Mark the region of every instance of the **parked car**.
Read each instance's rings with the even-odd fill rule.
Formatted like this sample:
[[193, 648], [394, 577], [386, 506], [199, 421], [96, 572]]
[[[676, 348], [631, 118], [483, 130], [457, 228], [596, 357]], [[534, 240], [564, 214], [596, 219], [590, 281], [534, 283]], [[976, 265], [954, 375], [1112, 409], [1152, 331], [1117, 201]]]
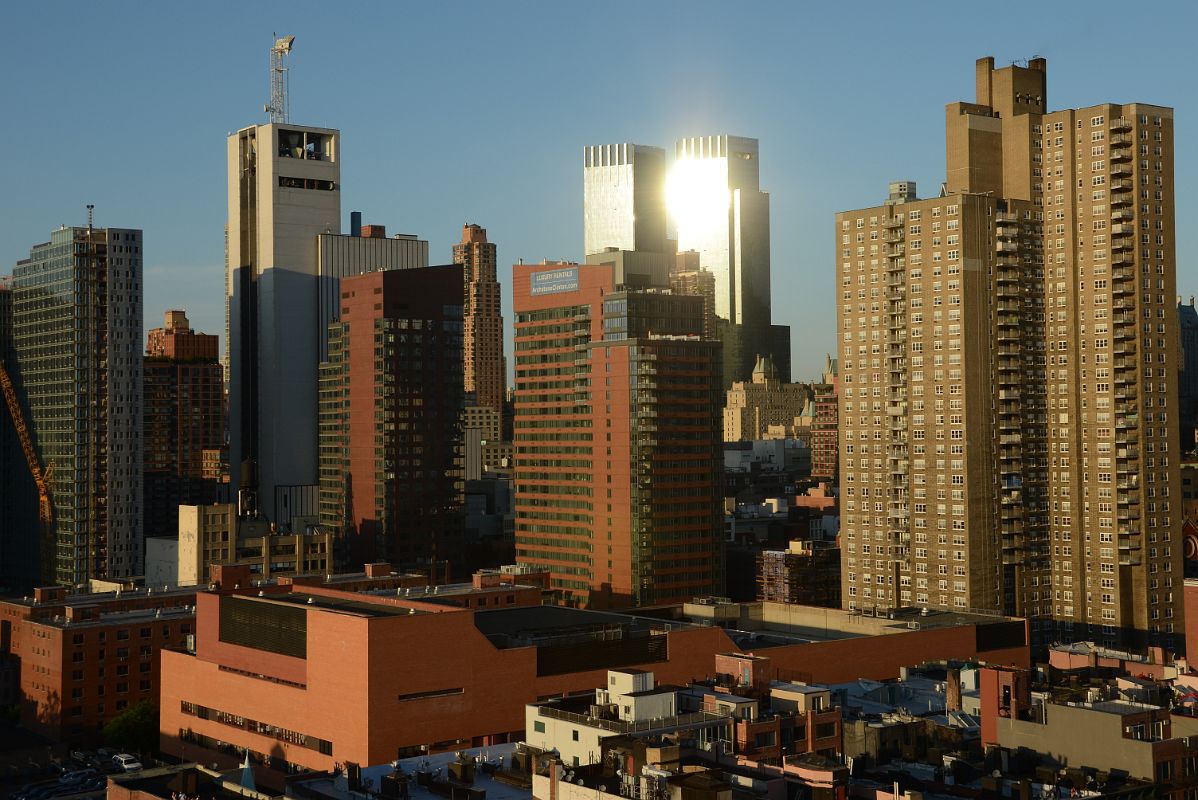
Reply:
[[120, 754], [113, 756], [113, 764], [119, 767], [125, 772], [134, 772], [141, 771], [143, 767], [136, 757], [130, 754]]
[[28, 783], [18, 789], [9, 795], [9, 800], [24, 800], [29, 797], [38, 790], [51, 786], [58, 786], [57, 781], [52, 780], [48, 781], [36, 781]]
[[62, 775], [59, 780], [59, 784], [76, 784], [84, 782], [97, 776], [98, 772], [94, 769], [86, 768], [84, 769], [78, 769], [67, 772]]

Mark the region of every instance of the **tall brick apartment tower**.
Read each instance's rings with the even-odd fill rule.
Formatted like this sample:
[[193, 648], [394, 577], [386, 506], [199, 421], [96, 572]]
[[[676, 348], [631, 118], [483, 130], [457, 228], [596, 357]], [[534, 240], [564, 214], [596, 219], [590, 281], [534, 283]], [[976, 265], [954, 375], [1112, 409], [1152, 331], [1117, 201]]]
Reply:
[[465, 286], [463, 317], [464, 376], [466, 394], [473, 394], [474, 405], [502, 411], [505, 393], [505, 369], [503, 349], [503, 320], [501, 312], [501, 291], [497, 278], [496, 245], [488, 241], [485, 229], [474, 223], [463, 226], [462, 240], [453, 247], [453, 262], [463, 266]]
[[1092, 638], [1110, 645], [1180, 647], [1182, 630], [1180, 505], [1169, 489], [1179, 485], [1177, 442], [1177, 315], [1172, 313], [1175, 279], [1172, 109], [1144, 104], [1107, 104], [1048, 112], [1044, 59], [998, 69], [988, 57], [976, 63], [977, 101], [947, 106], [947, 180], [938, 198], [918, 200], [913, 185], [897, 184], [884, 205], [836, 215], [841, 380], [841, 455], [845, 494], [843, 599], [849, 607], [880, 610], [905, 605], [999, 610], [1031, 617], [1036, 640]]
[[144, 526], [147, 534], [153, 536], [174, 536], [178, 530], [178, 508], [180, 504], [196, 505], [217, 502], [217, 482], [203, 477], [203, 451], [222, 448], [224, 437], [223, 370], [219, 362], [218, 336], [192, 331], [184, 310], [167, 310], [164, 315], [164, 326], [149, 330], [143, 368]]
[[720, 426], [723, 399], [719, 342], [703, 336], [703, 297], [675, 295], [656, 287], [669, 283], [666, 260], [658, 257], [659, 276], [641, 274], [637, 254], [614, 254], [612, 263], [515, 265], [514, 270], [514, 308], [516, 316], [515, 453], [517, 561], [546, 569], [558, 602], [594, 608], [614, 608], [675, 602], [722, 592], [724, 584], [722, 542], [722, 448]]

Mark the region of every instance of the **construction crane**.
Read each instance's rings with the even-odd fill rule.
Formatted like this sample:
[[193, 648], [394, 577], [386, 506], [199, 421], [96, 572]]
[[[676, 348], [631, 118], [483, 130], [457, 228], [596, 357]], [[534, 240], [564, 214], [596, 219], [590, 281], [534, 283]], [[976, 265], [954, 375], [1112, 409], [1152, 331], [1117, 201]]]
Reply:
[[54, 576], [54, 538], [53, 509], [51, 495], [51, 478], [52, 468], [43, 470], [32, 442], [22, 409], [18, 400], [14, 387], [3, 360], [0, 360], [0, 386], [21, 447], [39, 494], [39, 512], [41, 563], [42, 579], [52, 580]]

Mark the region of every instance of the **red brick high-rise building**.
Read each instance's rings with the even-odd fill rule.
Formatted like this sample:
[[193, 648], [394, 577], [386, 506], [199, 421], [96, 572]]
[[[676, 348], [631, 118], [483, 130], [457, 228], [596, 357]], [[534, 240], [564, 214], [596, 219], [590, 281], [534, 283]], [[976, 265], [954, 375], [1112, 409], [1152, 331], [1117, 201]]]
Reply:
[[505, 369], [503, 347], [503, 320], [501, 312], [501, 292], [497, 277], [497, 252], [495, 244], [487, 241], [486, 230], [476, 224], [466, 224], [463, 229], [461, 242], [453, 246], [453, 262], [463, 266], [465, 289], [463, 314], [464, 384], [466, 393], [474, 395], [473, 405], [502, 411], [505, 393]]
[[518, 265], [514, 267], [515, 353], [515, 499], [517, 560], [549, 571], [551, 588], [560, 603], [598, 608], [624, 607], [684, 601], [698, 595], [721, 594], [723, 589], [720, 342], [703, 337], [703, 298], [676, 295], [660, 287], [669, 282], [664, 260], [636, 258], [642, 254], [613, 252], [587, 258], [612, 258], [611, 263]]
[[320, 521], [344, 536], [343, 564], [380, 560], [406, 566], [449, 560], [451, 568], [461, 569], [463, 487], [459, 455], [461, 437], [459, 425], [463, 407], [462, 350], [462, 266], [449, 265], [373, 272], [340, 279], [340, 320], [330, 326], [329, 357], [320, 370]]
[[838, 360], [828, 355], [822, 383], [814, 387], [815, 420], [812, 429], [812, 477], [838, 484], [839, 469], [838, 460], [839, 453], [838, 396]]
[[177, 534], [179, 504], [208, 504], [217, 500], [218, 481], [205, 477], [203, 451], [220, 450], [224, 444], [224, 389], [223, 370], [218, 360], [218, 336], [192, 331], [184, 310], [167, 310], [164, 315], [164, 327], [149, 330], [143, 369], [143, 415], [144, 529], [148, 536], [168, 536]]

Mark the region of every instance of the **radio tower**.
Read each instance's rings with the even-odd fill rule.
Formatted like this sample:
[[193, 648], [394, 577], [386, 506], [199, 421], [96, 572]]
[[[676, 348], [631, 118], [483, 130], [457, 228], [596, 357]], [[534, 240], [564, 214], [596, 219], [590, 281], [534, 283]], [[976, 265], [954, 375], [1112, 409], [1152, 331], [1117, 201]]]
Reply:
[[275, 40], [270, 52], [271, 93], [270, 102], [263, 108], [268, 114], [270, 123], [288, 122], [288, 71], [287, 60], [295, 39], [294, 35], [288, 35]]

